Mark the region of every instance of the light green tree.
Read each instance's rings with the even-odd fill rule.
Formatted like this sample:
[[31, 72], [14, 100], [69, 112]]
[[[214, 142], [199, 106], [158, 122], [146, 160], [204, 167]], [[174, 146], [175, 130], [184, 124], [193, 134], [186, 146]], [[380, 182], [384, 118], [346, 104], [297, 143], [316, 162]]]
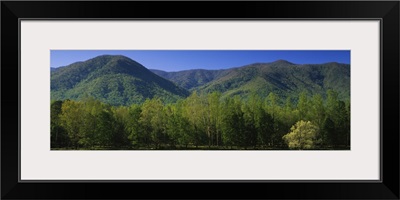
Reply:
[[305, 121], [301, 120], [291, 127], [291, 132], [283, 136], [283, 140], [287, 143], [289, 148], [292, 149], [300, 149], [298, 150], [306, 149], [310, 149], [314, 148], [315, 142], [315, 138], [318, 130], [317, 126], [316, 126], [309, 121]]
[[82, 134], [80, 133], [80, 129], [82, 125], [82, 103], [80, 103], [72, 101], [66, 100], [62, 105], [60, 118], [62, 126], [64, 127], [72, 144], [72, 146], [76, 149], [78, 149], [79, 142], [82, 137]]
[[277, 118], [278, 108], [279, 108], [278, 103], [279, 99], [277, 95], [275, 93], [271, 92], [270, 92], [266, 99], [266, 108], [267, 110], [274, 120]]
[[318, 131], [317, 136], [316, 136], [318, 145], [322, 145], [324, 138], [322, 133], [321, 135], [321, 132], [323, 129], [324, 122], [326, 117], [324, 104], [322, 96], [319, 94], [317, 94], [313, 96], [311, 102], [311, 106], [309, 114], [310, 116], [310, 120], [318, 127]]
[[208, 104], [209, 122], [209, 129], [208, 129], [211, 136], [211, 145], [219, 145], [219, 141], [220, 133], [219, 129], [221, 125], [220, 108], [220, 103], [221, 93], [217, 92], [213, 92], [213, 93], [207, 95]]
[[208, 117], [209, 116], [206, 111], [207, 111], [207, 106], [204, 101], [203, 96], [198, 95], [196, 91], [195, 91], [186, 99], [185, 100], [183, 104], [183, 116], [188, 120], [191, 125], [191, 127], [190, 127], [192, 131], [191, 143], [193, 143], [197, 148], [202, 142], [202, 137], [207, 130], [205, 127]]
[[142, 110], [139, 121], [143, 127], [146, 135], [151, 139], [151, 143], [154, 144], [155, 148], [158, 149], [162, 143], [164, 145], [167, 139], [166, 136], [166, 126], [165, 128], [166, 120], [166, 116], [164, 111], [164, 107], [162, 102], [159, 98], [155, 98], [153, 99], [147, 99], [144, 103], [142, 107]]
[[310, 110], [310, 107], [308, 98], [306, 92], [302, 91], [299, 96], [299, 100], [297, 106], [297, 108], [299, 112], [299, 118], [300, 120], [304, 120], [308, 119], [308, 114]]
[[50, 121], [51, 127], [50, 125], [51, 135], [51, 147], [64, 147], [68, 146], [69, 142], [68, 134], [67, 133], [64, 127], [62, 126], [60, 117], [61, 113], [62, 110], [61, 110], [63, 102], [61, 101], [52, 101], [51, 104]]
[[132, 104], [128, 109], [129, 117], [128, 115], [129, 120], [126, 123], [128, 134], [128, 138], [133, 146], [134, 148], [138, 148], [141, 145], [147, 144], [145, 134], [140, 134], [143, 133], [143, 129], [141, 125], [140, 120], [142, 109], [141, 111], [141, 106], [136, 104]]

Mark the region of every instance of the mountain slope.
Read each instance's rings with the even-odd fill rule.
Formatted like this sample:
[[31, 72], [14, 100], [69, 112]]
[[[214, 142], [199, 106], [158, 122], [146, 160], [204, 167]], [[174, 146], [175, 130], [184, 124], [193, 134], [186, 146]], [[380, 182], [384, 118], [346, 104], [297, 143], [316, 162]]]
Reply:
[[152, 72], [162, 77], [171, 81], [184, 88], [188, 90], [204, 85], [226, 74], [229, 70], [209, 70], [199, 69], [187, 70], [176, 72], [167, 72], [159, 70], [151, 69]]
[[222, 93], [224, 97], [231, 97], [236, 95], [245, 96], [250, 93], [255, 92], [263, 97], [267, 96], [269, 92], [273, 92], [284, 98], [290, 96], [297, 97], [300, 92], [305, 91], [311, 95], [316, 94], [320, 94], [324, 95], [329, 88], [337, 91], [341, 99], [350, 99], [350, 65], [337, 63], [313, 64], [300, 65], [294, 64], [284, 60], [279, 60], [271, 63], [257, 63], [237, 68], [233, 68], [225, 70], [190, 70], [178, 72], [173, 72], [153, 71], [161, 76], [174, 82], [178, 85], [187, 89], [203, 92], [207, 92], [218, 91]]
[[129, 105], [133, 103], [141, 103], [147, 98], [159, 97], [166, 102], [172, 102], [185, 97], [189, 94], [186, 90], [177, 86], [173, 83], [156, 75], [140, 64], [124, 56], [119, 56], [103, 55], [83, 62], [79, 62], [63, 67], [51, 71], [51, 97], [53, 100], [74, 99], [80, 99], [86, 95], [92, 96], [104, 102], [116, 105]]

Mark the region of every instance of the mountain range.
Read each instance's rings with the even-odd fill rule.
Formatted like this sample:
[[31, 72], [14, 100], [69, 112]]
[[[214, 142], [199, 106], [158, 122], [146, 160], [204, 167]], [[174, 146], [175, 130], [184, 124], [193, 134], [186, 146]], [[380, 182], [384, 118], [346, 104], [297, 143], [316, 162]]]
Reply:
[[166, 72], [158, 70], [151, 70], [156, 74], [171, 81], [184, 88], [190, 91], [197, 91], [206, 92], [219, 91], [225, 96], [230, 97], [236, 95], [245, 96], [250, 93], [255, 92], [261, 96], [267, 96], [269, 92], [273, 92], [284, 98], [288, 96], [297, 96], [300, 92], [304, 91], [310, 94], [320, 94], [324, 96], [329, 88], [338, 91], [340, 99], [348, 99], [350, 96], [350, 65], [346, 64], [342, 64], [334, 62], [322, 64], [306, 64], [300, 65], [294, 64], [285, 60], [278, 60], [270, 63], [256, 63], [240, 67], [221, 70], [190, 70], [175, 72]]
[[196, 69], [173, 72], [169, 72], [153, 69], [149, 70], [139, 63], [125, 56], [102, 55], [83, 62], [77, 62], [67, 66], [56, 68], [51, 68], [51, 100], [73, 99], [77, 100], [87, 95], [92, 96], [104, 102], [114, 105], [129, 105], [133, 103], [141, 103], [147, 98], [159, 97], [165, 102], [174, 102], [180, 98], [184, 98], [194, 91], [206, 93], [216, 91], [221, 92], [223, 98], [231, 97], [238, 95], [245, 98], [249, 94], [254, 92], [265, 98], [272, 91], [277, 94], [283, 99], [289, 96], [296, 98], [300, 92], [306, 91], [309, 95], [318, 94], [325, 96], [327, 89], [332, 89], [338, 92], [340, 99], [350, 99], [350, 65], [333, 62], [321, 64], [296, 64], [283, 60], [279, 60], [269, 63], [255, 63], [240, 67], [217, 70]]

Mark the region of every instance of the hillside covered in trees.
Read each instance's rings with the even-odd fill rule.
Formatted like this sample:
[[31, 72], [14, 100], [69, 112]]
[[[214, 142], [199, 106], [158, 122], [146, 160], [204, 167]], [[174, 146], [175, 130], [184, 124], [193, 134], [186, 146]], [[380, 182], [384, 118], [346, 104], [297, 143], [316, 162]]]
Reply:
[[309, 94], [319, 94], [326, 98], [326, 93], [329, 89], [337, 91], [340, 99], [346, 100], [350, 98], [350, 66], [347, 64], [342, 64], [334, 62], [322, 64], [309, 64], [297, 65], [284, 60], [280, 60], [270, 63], [257, 63], [235, 68], [219, 70], [204, 70], [198, 69], [173, 72], [166, 72], [158, 70], [150, 70], [164, 78], [165, 78], [190, 91], [206, 92], [205, 93], [216, 91], [221, 92], [223, 97], [233, 97], [237, 95], [246, 98], [253, 92], [257, 93], [262, 97], [266, 97], [271, 91], [283, 98], [290, 97], [297, 99], [299, 93], [305, 91]]
[[124, 56], [118, 56], [104, 55], [82, 62], [77, 62], [67, 66], [57, 68], [51, 70], [51, 100], [61, 100], [68, 99], [79, 100], [87, 96], [91, 96], [103, 102], [115, 105], [129, 105], [133, 103], [142, 103], [148, 98], [152, 98], [157, 97], [166, 102], [173, 102], [178, 99], [187, 97], [190, 93], [186, 90], [177, 86], [170, 81], [156, 75], [140, 64], [133, 60]]
[[281, 60], [271, 63], [253, 64], [241, 67], [222, 70], [188, 70], [180, 72], [166, 72], [158, 70], [149, 70], [140, 64], [124, 56], [100, 56], [84, 62], [79, 62], [63, 67], [51, 69], [51, 149], [108, 150], [112, 149], [135, 150], [176, 150], [180, 149], [219, 150], [242, 150], [249, 149], [256, 150], [315, 149], [319, 150], [350, 149], [350, 66], [345, 64], [329, 63], [318, 65], [298, 65]]

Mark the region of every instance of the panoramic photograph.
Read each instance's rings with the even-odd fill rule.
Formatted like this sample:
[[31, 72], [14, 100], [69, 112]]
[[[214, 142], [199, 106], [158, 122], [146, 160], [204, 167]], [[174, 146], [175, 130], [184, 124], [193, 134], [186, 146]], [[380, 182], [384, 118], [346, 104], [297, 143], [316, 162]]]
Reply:
[[51, 150], [221, 150], [262, 151], [275, 150], [350, 150], [350, 51], [346, 50], [50, 50], [50, 142]]

